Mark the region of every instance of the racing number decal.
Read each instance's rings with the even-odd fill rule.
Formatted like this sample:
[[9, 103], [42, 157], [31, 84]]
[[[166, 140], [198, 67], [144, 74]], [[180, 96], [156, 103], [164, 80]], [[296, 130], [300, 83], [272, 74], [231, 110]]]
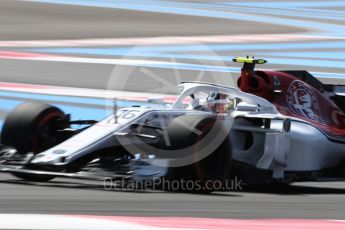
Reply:
[[119, 114], [117, 114], [117, 117], [121, 119], [131, 119], [137, 116], [137, 115], [139, 111], [133, 110], [123, 110], [123, 113]]
[[[126, 121], [123, 120], [129, 120], [134, 118], [141, 114], [141, 111], [135, 110], [118, 110], [116, 114], [117, 121], [120, 123], [124, 122], [128, 122]], [[107, 121], [107, 124], [112, 124], [116, 122], [114, 122], [115, 118], [114, 117]], [[98, 123], [98, 125], [102, 125], [101, 123]], [[102, 124], [104, 125], [106, 124]]]
[[[117, 112], [116, 116], [119, 121], [120, 119], [120, 124], [121, 122], [121, 120], [128, 120], [132, 119], [136, 117], [141, 114], [141, 111], [135, 110], [121, 110]], [[126, 122], [128, 121], [124, 121]]]

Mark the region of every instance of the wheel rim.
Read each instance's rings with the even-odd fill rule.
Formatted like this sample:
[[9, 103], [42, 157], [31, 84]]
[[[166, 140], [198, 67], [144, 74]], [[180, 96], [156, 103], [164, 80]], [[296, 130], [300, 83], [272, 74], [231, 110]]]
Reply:
[[36, 154], [49, 148], [49, 140], [53, 140], [55, 132], [57, 128], [58, 127], [54, 127], [53, 121], [54, 122], [58, 119], [62, 119], [64, 115], [60, 112], [52, 112], [46, 115], [41, 119], [39, 121], [36, 128], [36, 134], [33, 136], [32, 141], [32, 150], [34, 154]]

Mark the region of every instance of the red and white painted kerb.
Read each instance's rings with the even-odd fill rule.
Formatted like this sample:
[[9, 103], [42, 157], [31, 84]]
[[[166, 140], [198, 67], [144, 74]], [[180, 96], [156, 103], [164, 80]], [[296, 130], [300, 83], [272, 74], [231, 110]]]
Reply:
[[322, 220], [300, 219], [252, 219], [248, 220], [242, 219], [227, 219], [205, 218], [171, 217], [136, 217], [114, 216], [59, 215], [22, 214], [0, 214], [0, 229], [44, 229], [49, 230], [66, 229], [105, 230], [109, 229], [116, 230], [174, 230], [194, 230], [198, 229], [205, 230], [223, 229], [232, 230], [269, 230], [273, 229], [296, 230], [308, 229], [319, 230], [329, 229], [336, 230], [345, 229], [345, 221], [341, 220]]

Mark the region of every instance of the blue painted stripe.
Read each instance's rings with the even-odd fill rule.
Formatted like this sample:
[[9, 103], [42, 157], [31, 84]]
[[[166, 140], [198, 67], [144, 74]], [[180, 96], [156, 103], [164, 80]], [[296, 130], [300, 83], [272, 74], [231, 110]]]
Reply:
[[313, 58], [326, 59], [345, 60], [345, 55], [344, 51], [314, 51], [288, 52], [284, 52], [278, 51], [276, 52], [264, 52], [264, 55], [278, 56], [283, 57], [289, 57], [308, 58]]
[[[250, 52], [255, 56], [259, 56], [266, 57], [270, 64], [278, 64], [317, 67], [340, 68], [345, 68], [344, 62], [341, 60], [345, 58], [340, 53], [332, 55], [332, 54], [320, 52], [276, 52], [272, 53], [262, 52]], [[230, 61], [232, 59], [228, 56], [224, 56], [195, 54], [158, 54], [155, 56], [162, 59], [166, 58], [171, 60], [173, 58], [179, 60], [205, 61], [224, 62], [224, 66], [216, 65], [190, 64], [186, 63], [177, 63], [173, 62], [169, 63], [163, 63], [141, 64], [136, 66], [143, 66], [150, 67], [171, 69], [194, 70], [202, 71], [225, 72], [232, 72], [236, 70], [236, 68], [230, 67], [225, 66], [225, 63]], [[149, 58], [156, 57], [152, 54], [150, 55], [142, 53], [143, 54], [132, 54], [128, 56], [135, 57], [145, 57]], [[313, 58], [322, 58], [325, 60], [316, 60]], [[276, 58], [273, 56], [277, 56]]]
[[254, 6], [249, 8], [241, 6], [238, 6], [234, 4], [230, 4], [229, 6], [230, 10], [244, 13], [258, 14], [256, 13], [260, 12], [260, 14], [265, 14], [273, 16], [277, 16], [279, 17], [286, 16], [295, 17], [297, 14], [299, 18], [308, 19], [321, 19], [332, 20], [343, 21], [345, 20], [343, 11], [331, 10], [307, 9], [309, 10], [301, 9], [278, 8], [270, 7], [263, 7], [258, 5], [254, 5]]
[[[327, 79], [327, 78], [332, 79], [345, 79], [345, 74], [339, 73], [332, 73], [316, 72], [310, 72], [312, 75], [318, 78], [322, 78]], [[344, 84], [345, 86], [345, 81]]]
[[306, 8], [329, 7], [340, 7], [345, 6], [345, 2], [342, 0], [337, 0], [335, 1], [330, 0], [326, 1], [279, 1], [273, 2], [275, 1], [267, 2], [260, 1], [254, 2], [256, 1], [248, 2], [227, 2], [223, 4], [234, 5], [238, 5], [251, 7], [255, 7], [276, 8]]
[[5, 111], [9, 111], [13, 109], [16, 106], [24, 101], [25, 100], [12, 100], [4, 99], [0, 97], [0, 108]]
[[105, 109], [97, 109], [93, 108], [79, 107], [67, 105], [63, 105], [55, 103], [52, 104], [58, 107], [65, 112], [69, 114], [71, 114], [71, 118], [74, 120], [82, 119], [100, 120], [105, 118], [106, 116], [111, 114], [113, 112]]
[[344, 63], [343, 61], [323, 60], [314, 60], [299, 58], [274, 58], [270, 57], [268, 59], [271, 64], [275, 64], [294, 65], [300, 66], [317, 67], [322, 67], [335, 68], [339, 68], [344, 69], [345, 67]]
[[[0, 109], [4, 111], [10, 111], [16, 106], [26, 101], [33, 101], [37, 100], [46, 101], [52, 101], [51, 105], [57, 106], [65, 112], [71, 114], [72, 119], [85, 119], [100, 120], [112, 113], [111, 104], [112, 106], [112, 101], [107, 99], [100, 99], [88, 98], [69, 96], [59, 96], [39, 94], [29, 93], [16, 92], [4, 91], [0, 91]], [[130, 107], [134, 105], [138, 105], [145, 106], [149, 105], [149, 103], [138, 102], [117, 100], [118, 107]], [[79, 103], [86, 106], [77, 106], [62, 104], [60, 103]], [[96, 105], [100, 106], [104, 105], [104, 107], [98, 108], [93, 108], [87, 107], [90, 105]], [[1, 97], [13, 97], [16, 99], [11, 99], [3, 98]], [[0, 121], [0, 128], [2, 125], [3, 121]]]
[[140, 0], [142, 1], [134, 0], [119, 1], [117, 0], [31, 0], [38, 2], [43, 2], [59, 4], [68, 4], [90, 6], [100, 7], [115, 8], [119, 6], [131, 6], [144, 5], [149, 6], [154, 4], [164, 6], [194, 7], [203, 7], [208, 8], [217, 6], [228, 5], [236, 5], [252, 7], [261, 6], [259, 7], [274, 8], [301, 8], [324, 7], [338, 7], [345, 6], [344, 1], [340, 0], [334, 0], [322, 1], [318, 0], [314, 1], [295, 1], [297, 0], [289, 1], [271, 1], [267, 2], [261, 1], [256, 1], [244, 2], [240, 1], [236, 2], [233, 1], [229, 2], [216, 2], [218, 1], [204, 3], [188, 2], [167, 1], [153, 0]]
[[[345, 68], [345, 65], [342, 64], [345, 57], [344, 52], [282, 52], [276, 51], [278, 52], [251, 52], [255, 56], [268, 57], [265, 59], [268, 59], [270, 64], [285, 64], [309, 66], [330, 67]], [[143, 54], [132, 54], [128, 56], [133, 57], [143, 57], [147, 58], [158, 57], [161, 59], [168, 59], [200, 61], [224, 62], [224, 65], [232, 59], [228, 56], [214, 55], [192, 54], [159, 54], [155, 56], [152, 54], [150, 55], [141, 53]], [[210, 71], [214, 70], [227, 72], [232, 70], [227, 67], [222, 69], [222, 68], [215, 66], [208, 65], [207, 69], [203, 68], [202, 64], [198, 65], [192, 64], [181, 63], [179, 64], [173, 64], [173, 67], [184, 69], [186, 69], [189, 65], [188, 69], [199, 70], [206, 70]], [[165, 64], [153, 64], [147, 66], [157, 67], [161, 67]], [[274, 58], [275, 56], [280, 57], [280, 59]], [[324, 60], [315, 60], [316, 59], [322, 59]]]
[[[94, 119], [98, 120], [104, 118], [110, 112], [103, 109], [94, 108], [80, 107], [66, 105], [62, 105], [58, 103], [52, 103], [52, 105], [54, 105], [60, 108], [64, 111], [68, 113], [71, 113], [74, 118], [79, 119]], [[4, 99], [0, 97], [0, 107], [2, 110], [9, 111], [13, 109], [16, 106], [24, 102], [29, 100], [25, 98], [21, 99], [13, 100]]]
[[[52, 105], [54, 105], [58, 107], [64, 111], [65, 112], [71, 114], [72, 119], [76, 120], [81, 119], [101, 120], [102, 119], [108, 115], [111, 114], [111, 111], [107, 111], [102, 109], [98, 109], [82, 107], [78, 107], [66, 105], [62, 105], [57, 103], [52, 103]], [[12, 100], [2, 99], [0, 96], [0, 108], [5, 111], [10, 111], [16, 106], [26, 101], [28, 101], [23, 98], [23, 100]], [[0, 119], [0, 130], [2, 126], [4, 121]]]
[[[54, 101], [57, 103], [78, 103], [88, 105], [104, 105], [104, 107], [113, 105], [112, 104], [112, 100], [108, 99], [86, 98], [87, 97], [65, 96], [60, 96], [42, 94], [30, 93], [17, 92], [7, 91], [0, 91], [0, 97], [10, 97], [23, 98], [23, 100], [33, 100], [50, 101]], [[149, 104], [145, 102], [137, 102], [121, 100], [117, 100], [118, 106], [123, 107], [130, 107], [134, 105], [146, 106]]]

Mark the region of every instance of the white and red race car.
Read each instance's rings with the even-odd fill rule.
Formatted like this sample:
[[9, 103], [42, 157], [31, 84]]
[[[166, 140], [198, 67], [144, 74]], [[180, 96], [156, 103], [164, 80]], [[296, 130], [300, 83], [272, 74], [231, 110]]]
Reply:
[[[98, 179], [106, 177], [115, 178], [125, 178], [129, 181], [146, 181], [164, 178], [168, 180], [181, 179], [205, 182], [216, 181], [223, 183], [237, 175], [244, 183], [257, 182], [261, 183], [279, 181], [288, 183], [293, 181], [320, 180], [328, 178], [342, 179], [345, 155], [345, 100], [342, 95], [345, 91], [345, 86], [323, 84], [306, 71], [266, 71], [254, 70], [255, 64], [264, 64], [266, 60], [250, 58], [234, 58], [235, 62], [244, 64], [236, 88], [199, 82], [184, 82], [177, 87], [181, 93], [173, 104], [158, 108], [140, 107], [121, 108], [102, 121], [71, 121], [69, 116], [54, 106], [33, 102], [21, 104], [8, 114], [1, 133], [0, 171], [13, 174], [26, 180], [47, 181], [57, 177], [90, 178]], [[75, 130], [69, 127], [73, 124], [84, 124], [84, 128]]]

